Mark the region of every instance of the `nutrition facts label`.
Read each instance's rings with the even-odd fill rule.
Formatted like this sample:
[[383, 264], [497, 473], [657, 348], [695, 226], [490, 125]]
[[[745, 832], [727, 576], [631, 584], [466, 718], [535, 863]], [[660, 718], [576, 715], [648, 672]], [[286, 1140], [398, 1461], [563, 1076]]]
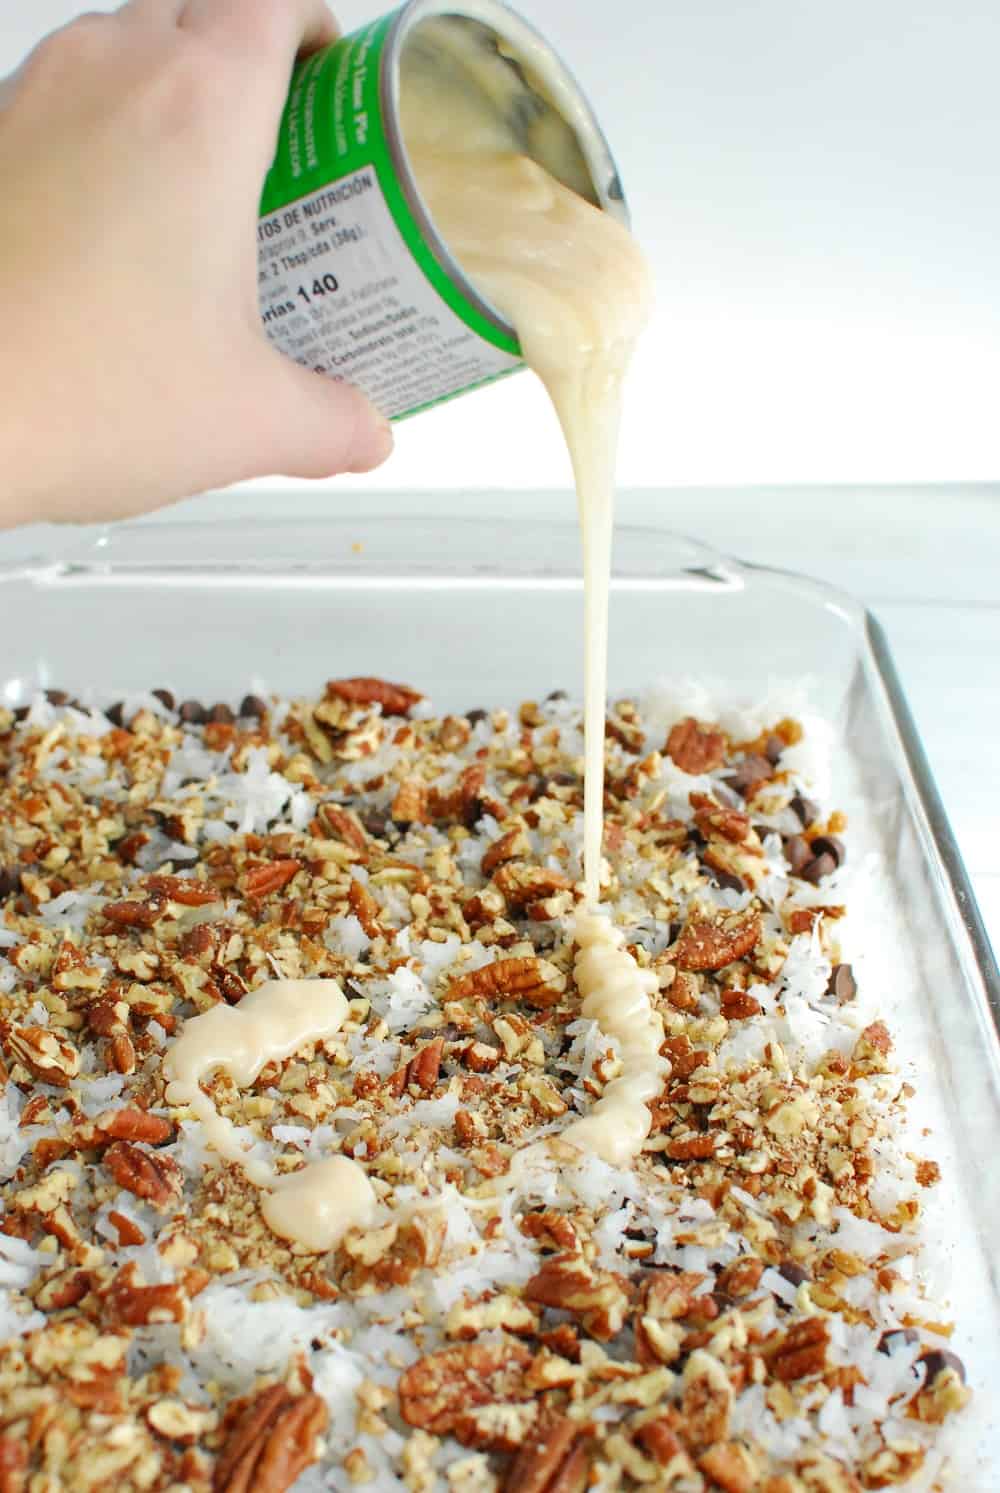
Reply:
[[366, 167], [261, 219], [258, 228], [260, 311], [270, 340], [299, 363], [361, 387], [387, 417], [403, 415], [522, 366], [517, 358], [495, 347], [466, 326], [435, 290], [412, 257], [388, 207], [374, 167]]

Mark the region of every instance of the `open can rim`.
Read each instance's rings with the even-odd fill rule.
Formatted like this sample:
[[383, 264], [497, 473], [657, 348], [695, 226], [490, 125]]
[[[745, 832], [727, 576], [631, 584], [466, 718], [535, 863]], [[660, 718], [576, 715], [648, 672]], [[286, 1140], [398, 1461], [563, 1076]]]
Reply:
[[386, 41], [379, 84], [385, 134], [398, 182], [424, 239], [439, 265], [479, 312], [505, 335], [518, 341], [516, 330], [469, 278], [446, 244], [420, 191], [403, 137], [400, 102], [400, 61], [407, 38], [417, 25], [435, 16], [475, 20], [486, 26], [508, 45], [515, 56], [543, 78], [554, 107], [572, 131], [579, 146], [600, 208], [630, 229], [631, 220], [614, 157], [594, 111], [569, 68], [542, 35], [522, 17], [500, 0], [410, 0], [398, 10]]

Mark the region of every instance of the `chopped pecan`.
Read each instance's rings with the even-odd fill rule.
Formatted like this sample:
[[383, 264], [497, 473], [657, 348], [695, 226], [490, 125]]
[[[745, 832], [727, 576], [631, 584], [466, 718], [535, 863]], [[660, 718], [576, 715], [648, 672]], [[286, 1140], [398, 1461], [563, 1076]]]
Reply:
[[41, 1026], [30, 1026], [11, 1029], [6, 1040], [6, 1047], [11, 1060], [20, 1061], [39, 1081], [66, 1088], [80, 1072], [80, 1053], [73, 1043], [57, 1031]]
[[24, 1493], [28, 1486], [29, 1447], [19, 1434], [11, 1435], [0, 1435], [0, 1493]]
[[358, 920], [365, 934], [370, 938], [380, 937], [383, 931], [379, 922], [379, 906], [366, 884], [352, 877], [348, 891], [348, 902], [352, 912]]
[[721, 1014], [729, 1021], [744, 1020], [761, 1014], [762, 1008], [758, 1000], [743, 991], [727, 990], [722, 993], [721, 1006]]
[[174, 1284], [144, 1285], [140, 1282], [136, 1265], [131, 1262], [118, 1271], [106, 1295], [105, 1301], [108, 1324], [117, 1327], [133, 1327], [184, 1321], [188, 1309], [187, 1297], [181, 1286]]
[[562, 872], [548, 868], [531, 866], [522, 862], [509, 862], [498, 870], [493, 879], [493, 886], [500, 891], [510, 908], [515, 911], [530, 904], [543, 901], [559, 892], [572, 890], [573, 883], [569, 877]]
[[430, 811], [428, 786], [420, 777], [408, 776], [401, 781], [391, 808], [391, 815], [394, 821], [401, 824], [429, 822], [433, 816]]
[[698, 1466], [712, 1482], [726, 1493], [751, 1493], [757, 1486], [760, 1470], [755, 1458], [743, 1445], [737, 1442], [724, 1442], [711, 1448], [698, 1459]]
[[420, 1359], [403, 1373], [398, 1385], [400, 1411], [407, 1424], [441, 1435], [454, 1434], [462, 1441], [469, 1412], [475, 1408], [523, 1401], [531, 1396], [524, 1382], [525, 1372], [532, 1359], [530, 1350], [514, 1338], [504, 1338], [496, 1342], [467, 1344], [439, 1351]]
[[431, 1093], [438, 1081], [443, 1053], [444, 1042], [443, 1038], [436, 1038], [419, 1050], [410, 1061], [391, 1075], [385, 1084], [389, 1093], [398, 1098], [413, 1085], [425, 1093]]
[[103, 1112], [95, 1122], [95, 1128], [108, 1139], [147, 1143], [151, 1145], [160, 1145], [169, 1140], [174, 1131], [171, 1123], [164, 1118], [136, 1108], [126, 1108]]
[[156, 897], [162, 897], [181, 905], [195, 907], [209, 905], [220, 900], [220, 892], [216, 887], [202, 880], [170, 875], [154, 875], [146, 878], [144, 885]]
[[722, 1362], [699, 1347], [690, 1355], [684, 1368], [682, 1406], [685, 1438], [692, 1446], [707, 1446], [726, 1440], [733, 1397], [732, 1387]]
[[552, 963], [536, 956], [529, 955], [499, 960], [463, 975], [450, 986], [447, 999], [458, 1000], [471, 996], [487, 999], [495, 997], [521, 1000], [536, 1009], [556, 1005], [566, 991], [566, 979]]
[[683, 1134], [669, 1140], [666, 1147], [665, 1154], [669, 1159], [682, 1162], [709, 1159], [714, 1155], [718, 1137], [712, 1132]]
[[544, 1247], [570, 1254], [577, 1252], [580, 1246], [576, 1230], [570, 1218], [564, 1214], [547, 1209], [537, 1213], [529, 1213], [520, 1219], [520, 1229], [528, 1237], [537, 1241]]
[[133, 1042], [127, 1032], [123, 1029], [112, 1034], [108, 1046], [108, 1053], [113, 1071], [125, 1075], [134, 1073], [137, 1063], [137, 1058]]
[[705, 794], [691, 794], [691, 802], [695, 808], [694, 821], [697, 828], [706, 839], [717, 836], [739, 845], [751, 837], [751, 821], [749, 815], [741, 811], [723, 807]]
[[296, 859], [290, 858], [256, 865], [246, 871], [243, 881], [244, 895], [253, 898], [262, 898], [284, 888], [294, 877], [302, 867], [302, 863]]
[[423, 699], [423, 695], [408, 686], [395, 684], [373, 677], [356, 677], [331, 681], [326, 684], [326, 696], [337, 698], [350, 704], [367, 706], [377, 704], [381, 706], [385, 715], [408, 716], [413, 706]]
[[743, 1256], [728, 1266], [720, 1273], [717, 1283], [719, 1291], [730, 1298], [740, 1298], [749, 1295], [758, 1288], [765, 1266], [764, 1261], [754, 1256]]
[[713, 727], [703, 725], [690, 716], [674, 725], [669, 734], [664, 751], [681, 770], [691, 775], [698, 775], [712, 771], [724, 762], [726, 747], [726, 739], [722, 732]]
[[369, 849], [369, 842], [367, 833], [356, 815], [342, 806], [327, 802], [318, 806], [316, 816], [324, 832], [365, 855]]
[[104, 1154], [103, 1161], [119, 1186], [148, 1201], [159, 1210], [166, 1210], [179, 1196], [182, 1189], [183, 1177], [179, 1167], [172, 1159], [162, 1154], [151, 1154], [126, 1141], [115, 1141]]
[[[43, 1282], [35, 1294], [34, 1303], [39, 1310], [48, 1313], [59, 1311], [78, 1305], [88, 1294], [91, 1288], [91, 1277], [87, 1271], [72, 1269], [58, 1271]], [[0, 1480], [0, 1493], [4, 1486]]]
[[462, 771], [454, 788], [445, 794], [436, 789], [430, 791], [429, 810], [431, 818], [445, 820], [457, 818], [470, 827], [480, 818], [483, 811], [481, 799], [486, 779], [486, 767], [480, 763], [473, 763]]
[[147, 901], [129, 900], [120, 901], [105, 904], [102, 913], [103, 918], [115, 927], [144, 929], [153, 927], [167, 912], [168, 899], [160, 894], [152, 894]]
[[561, 1254], [545, 1260], [540, 1270], [524, 1286], [524, 1296], [526, 1300], [567, 1311], [578, 1318], [586, 1331], [599, 1341], [610, 1341], [623, 1327], [630, 1300], [621, 1278], [613, 1273], [596, 1270], [576, 1254]]
[[329, 1416], [325, 1403], [318, 1395], [310, 1393], [295, 1399], [285, 1385], [274, 1385], [261, 1393], [246, 1407], [228, 1436], [214, 1471], [213, 1493], [283, 1493], [293, 1485], [303, 1471], [318, 1459], [320, 1438], [328, 1426]]
[[517, 826], [492, 843], [482, 857], [481, 868], [484, 875], [489, 876], [501, 865], [525, 855], [530, 848], [528, 840], [523, 829]]
[[703, 920], [691, 920], [685, 925], [670, 959], [678, 969], [689, 971], [717, 970], [747, 955], [756, 947], [761, 935], [761, 922], [759, 912], [748, 911], [741, 913], [724, 915], [713, 921]]
[[590, 1463], [586, 1453], [583, 1430], [579, 1422], [556, 1415], [547, 1417], [534, 1428], [511, 1464], [501, 1485], [501, 1493], [582, 1493], [588, 1484]]
[[448, 715], [444, 718], [438, 731], [438, 739], [443, 749], [448, 752], [457, 751], [469, 741], [471, 734], [471, 725], [465, 717]]
[[829, 1328], [825, 1318], [811, 1317], [794, 1324], [765, 1355], [770, 1361], [771, 1371], [776, 1378], [784, 1382], [790, 1382], [822, 1372], [826, 1365], [826, 1351], [829, 1340]]

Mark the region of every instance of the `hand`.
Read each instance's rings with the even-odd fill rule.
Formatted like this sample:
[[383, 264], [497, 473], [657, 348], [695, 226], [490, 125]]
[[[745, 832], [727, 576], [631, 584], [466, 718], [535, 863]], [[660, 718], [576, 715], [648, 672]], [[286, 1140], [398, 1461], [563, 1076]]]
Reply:
[[359, 391], [300, 368], [270, 345], [258, 320], [256, 213], [296, 55], [334, 40], [336, 27], [322, 0], [132, 0], [114, 15], [86, 15], [48, 38], [0, 88], [0, 525], [41, 519], [86, 521], [130, 515], [195, 492], [270, 473], [316, 478], [378, 466], [392, 448], [390, 428]]

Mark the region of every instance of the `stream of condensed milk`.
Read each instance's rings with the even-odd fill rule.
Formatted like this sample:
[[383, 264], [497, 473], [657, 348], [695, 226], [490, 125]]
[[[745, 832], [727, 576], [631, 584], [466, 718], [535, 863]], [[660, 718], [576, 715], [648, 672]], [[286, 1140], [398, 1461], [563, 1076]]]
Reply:
[[[523, 154], [501, 107], [484, 109], [484, 97], [499, 97], [480, 70], [497, 64], [466, 48], [459, 31], [433, 19], [421, 24], [421, 45], [404, 53], [400, 79], [403, 134], [418, 186], [450, 251], [472, 282], [517, 331], [526, 361], [549, 392], [566, 440], [576, 481], [583, 546], [585, 594], [585, 719], [584, 908], [575, 916], [575, 976], [584, 1014], [616, 1041], [621, 1068], [588, 1113], [563, 1130], [558, 1139], [618, 1166], [637, 1156], [651, 1129], [648, 1102], [659, 1093], [670, 1066], [660, 1054], [665, 1029], [651, 1002], [658, 980], [638, 967], [607, 915], [600, 910], [609, 593], [615, 474], [622, 380], [651, 308], [651, 281], [646, 261], [628, 231]], [[263, 1215], [276, 1234], [318, 1253], [334, 1247], [349, 1229], [372, 1220], [377, 1200], [363, 1168], [347, 1157], [335, 1156], [284, 1177], [242, 1151], [236, 1130], [201, 1089], [201, 1080], [223, 1069], [242, 1087], [255, 1081], [265, 1064], [335, 1034], [346, 1019], [347, 1003], [334, 980], [274, 981], [247, 995], [237, 1007], [219, 1006], [189, 1021], [167, 1056], [168, 1102], [192, 1109], [216, 1152], [241, 1165], [249, 1179], [264, 1191]], [[524, 1175], [524, 1163], [545, 1150], [542, 1142], [516, 1156], [510, 1183]], [[435, 56], [451, 60], [448, 67], [435, 67]]]

